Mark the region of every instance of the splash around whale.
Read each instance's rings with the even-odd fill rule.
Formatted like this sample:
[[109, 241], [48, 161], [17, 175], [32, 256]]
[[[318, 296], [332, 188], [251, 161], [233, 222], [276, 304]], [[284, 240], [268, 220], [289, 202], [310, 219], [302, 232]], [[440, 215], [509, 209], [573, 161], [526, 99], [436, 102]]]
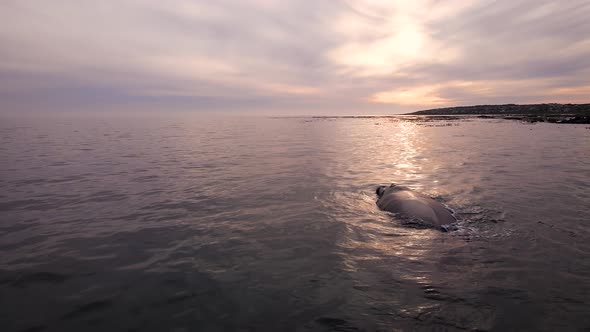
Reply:
[[457, 229], [455, 223], [458, 221], [452, 211], [451, 211], [441, 203], [423, 194], [414, 191], [406, 187], [391, 184], [390, 186], [379, 186], [376, 190], [378, 197], [377, 206], [382, 210], [398, 214], [402, 217], [411, 220], [419, 221], [412, 223], [424, 227], [435, 228], [445, 232]]

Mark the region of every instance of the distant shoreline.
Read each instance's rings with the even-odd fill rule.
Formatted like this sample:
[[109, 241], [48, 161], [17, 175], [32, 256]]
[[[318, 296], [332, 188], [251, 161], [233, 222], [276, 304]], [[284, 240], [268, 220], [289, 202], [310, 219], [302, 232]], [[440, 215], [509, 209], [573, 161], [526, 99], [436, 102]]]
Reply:
[[515, 104], [463, 106], [442, 108], [423, 110], [404, 114], [407, 115], [464, 115], [477, 116], [483, 118], [501, 118], [511, 120], [519, 120], [529, 122], [571, 123], [586, 124], [590, 124], [590, 104], [566, 104], [551, 103], [547, 104], [525, 104], [521, 105]]

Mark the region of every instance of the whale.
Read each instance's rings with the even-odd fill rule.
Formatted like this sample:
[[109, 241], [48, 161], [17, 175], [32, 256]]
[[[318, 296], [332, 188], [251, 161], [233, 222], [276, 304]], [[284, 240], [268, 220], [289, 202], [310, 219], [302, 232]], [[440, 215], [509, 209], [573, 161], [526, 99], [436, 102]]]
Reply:
[[455, 223], [458, 221], [453, 212], [444, 205], [428, 196], [417, 192], [403, 186], [392, 184], [389, 186], [380, 186], [375, 190], [378, 197], [376, 204], [382, 210], [396, 214], [405, 220], [412, 220], [411, 225], [427, 228], [434, 228], [445, 232], [457, 229]]

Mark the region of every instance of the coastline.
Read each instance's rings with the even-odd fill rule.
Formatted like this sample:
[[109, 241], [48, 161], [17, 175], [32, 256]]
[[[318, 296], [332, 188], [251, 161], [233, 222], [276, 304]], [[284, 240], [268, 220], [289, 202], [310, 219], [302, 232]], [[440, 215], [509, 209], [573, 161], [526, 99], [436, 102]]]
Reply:
[[405, 114], [405, 115], [436, 116], [456, 116], [458, 115], [471, 117], [484, 118], [515, 120], [533, 123], [540, 122], [567, 124], [590, 124], [590, 104], [562, 104], [552, 103], [550, 104], [533, 104], [521, 105], [513, 104], [464, 106], [452, 107], [423, 110]]

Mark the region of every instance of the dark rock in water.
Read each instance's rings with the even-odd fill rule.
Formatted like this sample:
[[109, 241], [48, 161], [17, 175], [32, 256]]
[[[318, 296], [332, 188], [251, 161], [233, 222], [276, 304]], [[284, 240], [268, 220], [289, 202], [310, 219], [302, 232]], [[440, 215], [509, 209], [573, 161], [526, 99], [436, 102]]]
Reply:
[[567, 118], [556, 121], [559, 123], [563, 123], [582, 124], [590, 124], [590, 116], [576, 116], [572, 118]]

